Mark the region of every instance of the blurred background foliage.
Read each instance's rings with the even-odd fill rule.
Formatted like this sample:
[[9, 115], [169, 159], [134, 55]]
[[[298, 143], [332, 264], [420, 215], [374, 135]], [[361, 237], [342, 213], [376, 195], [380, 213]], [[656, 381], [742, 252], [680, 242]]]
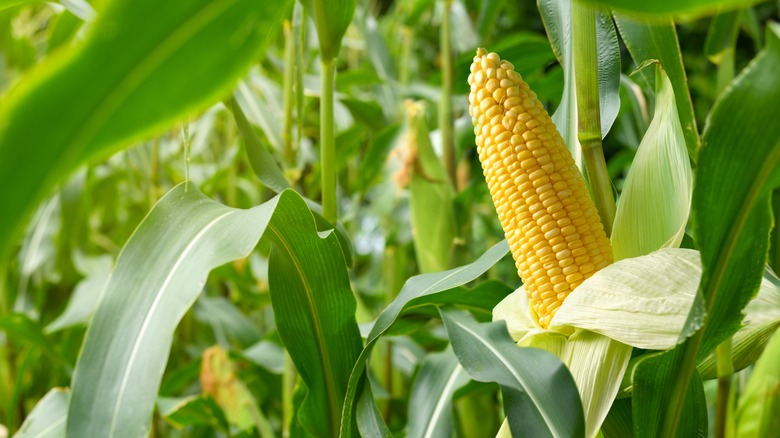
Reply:
[[[548, 40], [535, 2], [501, 0], [451, 0], [451, 37], [454, 68], [452, 105], [456, 171], [454, 188], [436, 155], [442, 148], [438, 114], [442, 83], [440, 32], [446, 2], [435, 0], [359, 0], [337, 61], [335, 112], [339, 218], [355, 246], [350, 278], [358, 306], [358, 323], [371, 323], [411, 275], [455, 267], [473, 260], [503, 238], [477, 159], [471, 122], [467, 113], [468, 67], [478, 45], [509, 59], [552, 113], [563, 94], [563, 73]], [[173, 186], [187, 180], [213, 199], [231, 207], [250, 208], [275, 195], [256, 179], [232, 113], [220, 102], [159, 136], [78, 169], [42, 202], [0, 273], [0, 422], [12, 434], [50, 387], [68, 386], [88, 321], [120, 249], [157, 200]], [[275, 327], [268, 290], [268, 244], [264, 242], [248, 257], [212, 271], [201, 297], [179, 325], [163, 380], [152, 436], [247, 436], [282, 433], [285, 354]], [[320, 199], [320, 169], [318, 163], [320, 69], [317, 31], [309, 18], [299, 27], [291, 11], [272, 33], [265, 55], [236, 86], [235, 97], [266, 149], [272, 153], [296, 188], [310, 199]], [[35, 64], [83, 38], [91, 18], [82, 0], [57, 3], [34, 2], [0, 9], [0, 94], [14, 87]], [[701, 127], [719, 91], [717, 53], [707, 52], [726, 14], [737, 43], [733, 56], [735, 73], [741, 71], [763, 46], [766, 21], [778, 19], [778, 1], [767, 1], [729, 13], [677, 22], [677, 31], [697, 121]], [[417, 375], [427, 372], [427, 362], [446, 360], [429, 354], [448, 345], [441, 323], [428, 322], [422, 329], [402, 331], [381, 341], [371, 364], [376, 399], [392, 431], [406, 429]], [[610, 174], [617, 192], [653, 113], [652, 87], [632, 72], [636, 68], [621, 39], [620, 112], [603, 144]], [[493, 436], [501, 421], [495, 385], [470, 382], [455, 391], [455, 431], [461, 437]], [[305, 43], [293, 54], [299, 66], [293, 118], [300, 128], [291, 139], [284, 136], [285, 43], [298, 31]], [[505, 295], [520, 284], [511, 259], [505, 258], [488, 273], [492, 293]], [[241, 397], [263, 420], [230, 404], [230, 397]], [[442, 226], [420, 232], [432, 219]], [[776, 270], [779, 258], [770, 256]]]

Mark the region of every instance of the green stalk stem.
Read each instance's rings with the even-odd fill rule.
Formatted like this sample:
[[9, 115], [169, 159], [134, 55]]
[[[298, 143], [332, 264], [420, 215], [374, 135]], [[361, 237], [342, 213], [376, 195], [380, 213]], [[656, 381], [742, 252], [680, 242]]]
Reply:
[[730, 337], [717, 347], [716, 351], [718, 382], [718, 388], [714, 429], [714, 438], [724, 438], [726, 435], [726, 425], [727, 421], [732, 377], [734, 370], [731, 356], [732, 344]]
[[444, 163], [452, 185], [457, 191], [457, 181], [453, 126], [452, 101], [453, 79], [453, 66], [451, 44], [451, 12], [452, 0], [444, 0], [444, 10], [441, 28], [440, 29], [440, 54], [442, 74], [442, 84], [439, 102], [439, 127], [441, 134]]
[[334, 119], [333, 108], [334, 86], [335, 67], [333, 59], [329, 61], [321, 60], [321, 78], [320, 119], [321, 171], [323, 216], [334, 225], [337, 220], [336, 181]]
[[597, 9], [593, 4], [583, 1], [574, 1], [572, 5], [573, 25], [573, 57], [575, 72], [578, 122], [578, 138], [582, 148], [585, 167], [594, 200], [607, 236], [611, 235], [612, 225], [615, 217], [616, 207], [602, 146], [602, 138], [599, 103], [598, 73], [597, 69], [598, 59], [596, 32], [596, 15]]
[[293, 398], [296, 380], [296, 371], [293, 363], [288, 353], [285, 350], [284, 355], [284, 360], [282, 388], [282, 436], [286, 438], [290, 436], [290, 426], [292, 422], [293, 414]]
[[288, 166], [293, 167], [295, 164], [295, 156], [293, 132], [293, 121], [294, 89], [296, 73], [296, 53], [295, 40], [289, 19], [284, 21], [285, 49], [285, 68], [283, 82], [283, 128], [282, 132], [284, 156]]
[[300, 1], [297, 1], [293, 10], [293, 21], [292, 21], [296, 62], [295, 63], [295, 99], [297, 135], [296, 139], [298, 143], [296, 150], [300, 150], [300, 143], [303, 137], [303, 104], [304, 100], [303, 85], [303, 77], [304, 63], [303, 59], [304, 49], [303, 45], [304, 37], [304, 8]]

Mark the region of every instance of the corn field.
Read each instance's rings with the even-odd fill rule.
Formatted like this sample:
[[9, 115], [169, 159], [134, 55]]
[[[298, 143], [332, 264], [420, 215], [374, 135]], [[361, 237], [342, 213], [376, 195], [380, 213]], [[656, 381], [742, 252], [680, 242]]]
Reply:
[[780, 436], [780, 177], [780, 1], [774, 0], [93, 0], [0, 0], [0, 438], [424, 437], [739, 438]]

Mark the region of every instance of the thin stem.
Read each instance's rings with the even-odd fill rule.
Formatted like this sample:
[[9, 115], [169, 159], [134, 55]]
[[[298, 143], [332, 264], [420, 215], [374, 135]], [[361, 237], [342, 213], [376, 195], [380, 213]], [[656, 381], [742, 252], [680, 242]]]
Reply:
[[452, 101], [453, 79], [453, 72], [451, 44], [451, 12], [452, 0], [444, 0], [444, 9], [442, 23], [440, 30], [440, 54], [442, 74], [442, 84], [439, 102], [439, 128], [441, 133], [443, 156], [445, 165], [451, 184], [456, 188], [457, 182], [453, 128]]
[[286, 350], [284, 353], [284, 359], [282, 389], [282, 433], [283, 437], [290, 437], [290, 426], [292, 422], [293, 414], [293, 398], [296, 380], [296, 373], [295, 366]]
[[304, 57], [304, 36], [305, 26], [303, 25], [305, 11], [301, 1], [297, 1], [293, 10], [293, 22], [292, 20], [295, 51], [295, 106], [297, 134], [296, 139], [298, 144], [295, 150], [300, 150], [303, 137], [303, 104], [304, 100], [303, 85]]
[[323, 216], [334, 225], [337, 220], [335, 150], [334, 121], [333, 106], [334, 86], [335, 66], [333, 60], [329, 61], [321, 60], [321, 69], [320, 127], [322, 198]]
[[296, 73], [296, 64], [295, 39], [293, 35], [293, 31], [289, 20], [284, 20], [285, 50], [285, 67], [283, 82], [283, 128], [282, 133], [284, 154], [287, 165], [291, 167], [295, 165], [295, 157], [293, 131], [294, 88]]
[[584, 162], [593, 197], [603, 225], [608, 237], [611, 233], [616, 207], [602, 146], [602, 137], [600, 117], [598, 80], [598, 57], [596, 35], [596, 7], [589, 2], [575, 1], [572, 4], [573, 26], [573, 58], [575, 71], [578, 123], [578, 138], [582, 148]]
[[726, 435], [726, 422], [728, 415], [729, 401], [729, 397], [731, 390], [731, 383], [734, 370], [731, 354], [732, 340], [728, 338], [716, 348], [718, 383], [718, 388], [714, 429], [714, 438], [724, 438]]

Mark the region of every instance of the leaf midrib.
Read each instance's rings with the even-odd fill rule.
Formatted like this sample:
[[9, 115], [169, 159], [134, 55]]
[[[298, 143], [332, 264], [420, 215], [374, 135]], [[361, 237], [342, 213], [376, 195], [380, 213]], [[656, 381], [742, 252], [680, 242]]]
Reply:
[[340, 422], [334, 417], [342, 412], [339, 408], [335, 385], [332, 378], [333, 368], [329, 357], [326, 353], [328, 349], [325, 340], [320, 319], [314, 301], [313, 292], [303, 269], [293, 254], [288, 242], [284, 238], [283, 234], [279, 232], [273, 224], [269, 223], [268, 227], [275, 235], [278, 241], [288, 255], [298, 273], [305, 290], [306, 303], [308, 307], [314, 329], [315, 338], [319, 348], [317, 349], [323, 367], [323, 371], [325, 378], [326, 392], [330, 412], [329, 419], [331, 423], [330, 431], [337, 430], [336, 425]]
[[540, 409], [541, 404], [535, 395], [535, 394], [527, 390], [528, 384], [515, 370], [501, 352], [495, 349], [488, 340], [483, 338], [479, 333], [475, 332], [460, 322], [450, 319], [462, 329], [471, 335], [484, 345], [499, 359], [502, 364], [520, 384], [533, 403], [533, 405], [543, 418], [548, 428], [557, 430], [557, 425], [549, 418], [544, 409]]
[[238, 212], [240, 210], [232, 210], [218, 216], [203, 226], [179, 255], [168, 274], [159, 288], [151, 305], [145, 316], [140, 329], [133, 345], [130, 356], [122, 374], [120, 386], [113, 409], [108, 436], [110, 437], [114, 436], [114, 431], [119, 414], [119, 409], [126, 390], [130, 372], [137, 357], [141, 339], [143, 338], [151, 320], [151, 317], [155, 312], [164, 293], [183, 262], [205, 234], [217, 224], [230, 215]]

